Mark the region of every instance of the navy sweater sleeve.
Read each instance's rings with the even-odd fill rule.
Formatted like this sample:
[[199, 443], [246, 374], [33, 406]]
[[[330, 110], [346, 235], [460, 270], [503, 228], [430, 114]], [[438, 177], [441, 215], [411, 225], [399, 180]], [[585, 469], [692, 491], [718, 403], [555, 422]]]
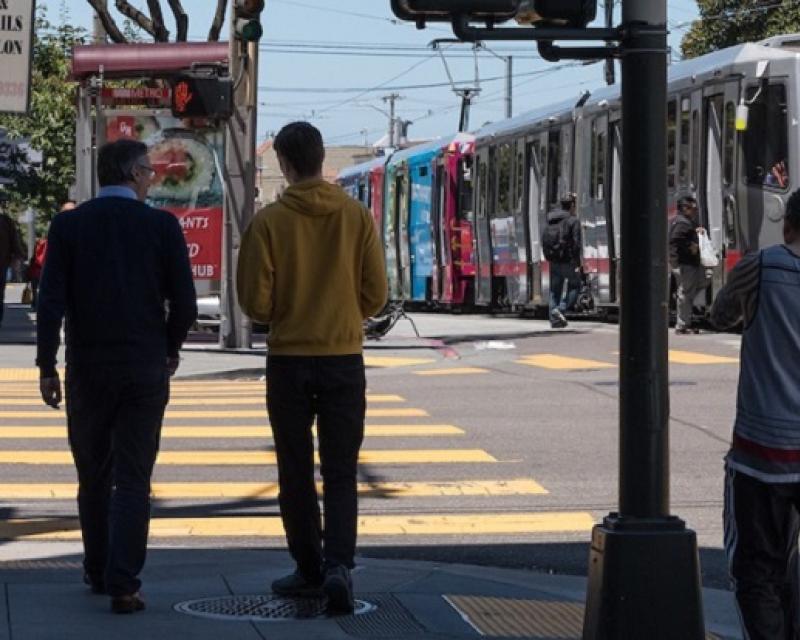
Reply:
[[175, 217], [167, 213], [167, 244], [168, 250], [165, 257], [167, 262], [165, 266], [166, 278], [166, 297], [169, 304], [167, 322], [167, 356], [176, 358], [180, 349], [197, 316], [197, 303], [187, 246], [179, 223]]
[[39, 287], [37, 305], [37, 353], [36, 362], [42, 377], [53, 377], [56, 373], [56, 357], [60, 342], [60, 332], [65, 312], [67, 292], [66, 275], [68, 271], [64, 242], [58, 216], [51, 224], [48, 234], [48, 252]]

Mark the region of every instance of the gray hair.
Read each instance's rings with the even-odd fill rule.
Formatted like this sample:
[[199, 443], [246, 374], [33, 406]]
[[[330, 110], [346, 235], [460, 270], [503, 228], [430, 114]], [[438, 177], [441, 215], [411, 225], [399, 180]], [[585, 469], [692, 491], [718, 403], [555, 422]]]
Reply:
[[127, 139], [121, 139], [102, 146], [98, 153], [97, 168], [98, 182], [101, 187], [124, 184], [133, 180], [132, 170], [138, 161], [148, 153], [147, 147], [143, 142]]

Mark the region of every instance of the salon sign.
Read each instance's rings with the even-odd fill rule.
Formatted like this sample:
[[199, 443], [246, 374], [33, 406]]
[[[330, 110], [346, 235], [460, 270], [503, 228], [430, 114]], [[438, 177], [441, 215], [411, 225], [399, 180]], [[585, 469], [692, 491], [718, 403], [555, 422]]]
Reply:
[[0, 113], [26, 114], [29, 110], [31, 86], [31, 69], [33, 46], [35, 0], [0, 0], [0, 70]]

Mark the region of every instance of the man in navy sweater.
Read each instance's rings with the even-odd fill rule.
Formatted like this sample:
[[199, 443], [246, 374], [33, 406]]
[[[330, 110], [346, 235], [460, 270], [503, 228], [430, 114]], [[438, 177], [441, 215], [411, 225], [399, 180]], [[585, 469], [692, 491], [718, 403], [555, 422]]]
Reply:
[[178, 369], [178, 352], [198, 312], [187, 248], [176, 217], [143, 204], [153, 173], [144, 143], [120, 139], [101, 148], [98, 157], [97, 177], [101, 188], [96, 198], [53, 218], [48, 236], [48, 254], [40, 285], [37, 319], [37, 361], [42, 399], [56, 409], [62, 398], [56, 362], [62, 320], [66, 317], [66, 403], [68, 434], [79, 482], [78, 505], [84, 548], [84, 580], [93, 592], [110, 594], [112, 612], [130, 613], [144, 609], [138, 576], [145, 562], [150, 510], [150, 480], [159, 445], [160, 430], [169, 394], [169, 377]]

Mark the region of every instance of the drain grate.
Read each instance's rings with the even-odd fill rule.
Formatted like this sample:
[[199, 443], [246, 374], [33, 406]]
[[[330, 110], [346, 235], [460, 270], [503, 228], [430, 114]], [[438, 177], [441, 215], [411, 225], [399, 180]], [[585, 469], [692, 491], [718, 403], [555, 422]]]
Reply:
[[364, 616], [350, 616], [342, 617], [337, 620], [342, 630], [352, 636], [367, 638], [395, 638], [406, 635], [418, 637], [426, 631], [396, 598], [388, 594], [367, 594], [369, 601], [376, 603], [377, 609], [372, 615]]
[[[174, 610], [186, 614], [216, 620], [255, 622], [282, 621], [323, 617], [327, 615], [325, 598], [288, 598], [271, 595], [239, 595], [192, 600], [179, 603], [174, 606]], [[364, 600], [356, 600], [354, 615], [358, 616], [372, 612], [377, 606]]]

